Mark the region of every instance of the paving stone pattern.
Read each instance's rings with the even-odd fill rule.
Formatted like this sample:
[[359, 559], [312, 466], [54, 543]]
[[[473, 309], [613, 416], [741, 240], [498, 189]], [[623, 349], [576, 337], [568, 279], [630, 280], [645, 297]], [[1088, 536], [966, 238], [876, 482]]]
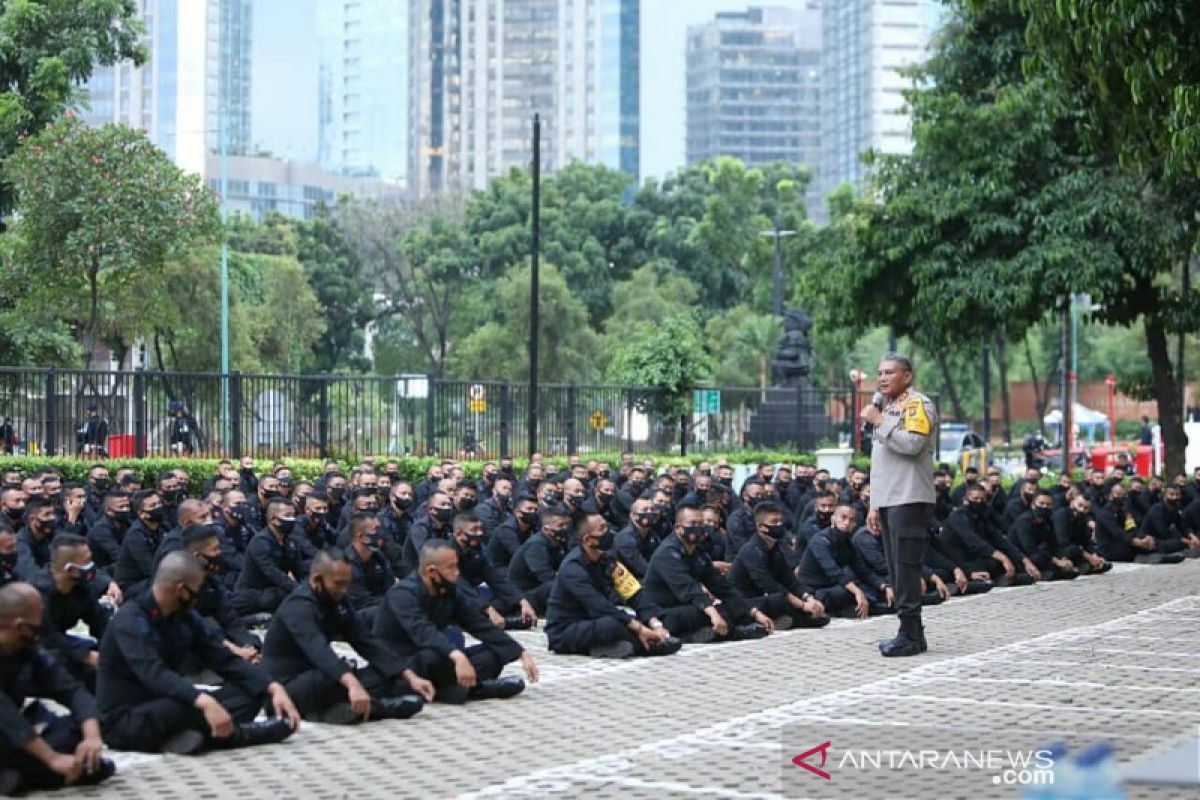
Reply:
[[[930, 653], [920, 658], [888, 660], [877, 655], [876, 642], [894, 632], [896, 619], [836, 620], [825, 630], [785, 632], [754, 642], [688, 646], [675, 657], [614, 662], [548, 654], [540, 631], [515, 634], [536, 654], [543, 680], [518, 698], [449, 707], [435, 704], [411, 720], [342, 728], [311, 723], [282, 745], [189, 758], [118, 753], [119, 775], [103, 787], [71, 793], [81, 797], [268, 797], [657, 798], [670, 797], [745, 798], [1018, 798], [1022, 792], [989, 769], [856, 768], [842, 763], [848, 751], [1030, 751], [1059, 740], [1078, 748], [1103, 739], [1115, 743], [1121, 761], [1164, 746], [1200, 724], [1200, 560], [1169, 566], [1120, 565], [1109, 575], [993, 592], [926, 609]], [[827, 781], [791, 764], [792, 756], [829, 741]], [[1196, 798], [1196, 793], [1166, 785], [1129, 786], [1129, 799]]]

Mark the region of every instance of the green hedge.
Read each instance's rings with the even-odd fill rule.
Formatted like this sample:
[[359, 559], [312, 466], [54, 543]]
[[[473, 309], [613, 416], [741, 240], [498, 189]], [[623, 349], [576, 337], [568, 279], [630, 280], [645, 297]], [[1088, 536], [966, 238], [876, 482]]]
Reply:
[[[104, 464], [112, 472], [121, 467], [129, 467], [140, 475], [144, 485], [152, 485], [159, 474], [170, 469], [183, 469], [189, 474], [192, 493], [198, 492], [204, 480], [215, 473], [219, 459], [191, 458], [122, 458], [99, 461], [69, 457], [0, 456], [0, 471], [15, 469], [26, 475], [43, 466], [53, 466], [61, 472], [65, 481], [86, 482], [88, 470], [97, 464]], [[634, 460], [640, 462], [650, 457], [656, 465], [696, 465], [703, 461], [727, 460], [733, 464], [788, 463], [812, 459], [808, 454], [788, 453], [776, 451], [741, 451], [727, 454], [651, 455], [637, 455]], [[415, 457], [397, 457], [400, 473], [406, 479], [412, 481], [423, 479], [431, 466], [441, 463], [441, 458]], [[324, 459], [277, 459], [290, 467], [295, 477], [302, 479], [313, 479], [321, 475]], [[583, 463], [594, 460], [616, 465], [621, 461], [619, 452], [581, 456]], [[485, 461], [463, 461], [462, 465], [467, 475], [475, 480], [480, 476]], [[269, 468], [275, 459], [255, 459], [255, 471], [261, 474]], [[567, 463], [566, 457], [547, 457], [544, 462], [561, 465]], [[521, 473], [528, 464], [527, 459], [514, 459], [514, 467]], [[347, 474], [355, 462], [335, 458]], [[390, 458], [376, 457], [376, 464], [381, 468]], [[856, 459], [857, 466], [867, 463], [864, 459]]]

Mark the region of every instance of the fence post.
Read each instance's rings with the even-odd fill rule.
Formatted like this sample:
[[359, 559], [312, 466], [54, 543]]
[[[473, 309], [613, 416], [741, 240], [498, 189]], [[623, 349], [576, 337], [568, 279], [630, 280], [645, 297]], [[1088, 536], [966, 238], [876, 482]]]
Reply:
[[577, 434], [578, 394], [578, 387], [572, 384], [567, 387], [567, 451], [568, 455], [573, 455], [577, 454], [578, 439]]
[[320, 457], [324, 459], [329, 457], [329, 435], [330, 417], [329, 394], [329, 378], [322, 375], [320, 379], [319, 401], [318, 410], [319, 414], [318, 427], [318, 446]]
[[501, 416], [499, 434], [499, 456], [503, 458], [511, 455], [510, 444], [510, 430], [512, 417], [511, 398], [511, 386], [506, 382], [500, 385], [500, 408]]
[[145, 458], [147, 449], [147, 419], [145, 373], [140, 369], [133, 374], [133, 398], [135, 453], [137, 458]]
[[229, 445], [232, 459], [240, 461], [242, 454], [242, 377], [239, 371], [233, 371], [230, 375], [229, 407], [228, 411], [230, 423], [230, 435], [231, 441]]
[[437, 395], [436, 380], [433, 375], [428, 375], [427, 380], [427, 389], [425, 423], [426, 427], [425, 436], [426, 458], [436, 455], [437, 447], [435, 426], [436, 422], [435, 404]]
[[679, 427], [680, 437], [680, 444], [681, 456], [687, 456], [687, 448], [688, 414], [685, 412], [680, 415]]
[[632, 416], [634, 405], [633, 390], [628, 388], [625, 391], [625, 452], [632, 453], [633, 449], [632, 434]]
[[57, 392], [57, 372], [52, 366], [46, 373], [44, 410], [46, 422], [44, 448], [45, 455], [50, 456], [54, 455], [57, 448], [57, 415], [58, 411]]

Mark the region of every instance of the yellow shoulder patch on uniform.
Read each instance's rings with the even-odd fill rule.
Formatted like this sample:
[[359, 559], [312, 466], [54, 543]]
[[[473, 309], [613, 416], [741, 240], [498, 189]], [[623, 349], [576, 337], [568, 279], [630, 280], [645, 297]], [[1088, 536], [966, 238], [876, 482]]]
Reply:
[[914, 398], [906, 402], [903, 415], [905, 431], [922, 435], [930, 435], [932, 430], [931, 423], [921, 400]]
[[611, 576], [617, 593], [623, 600], [628, 600], [634, 596], [641, 588], [641, 584], [634, 575], [625, 568], [623, 564], [617, 562]]

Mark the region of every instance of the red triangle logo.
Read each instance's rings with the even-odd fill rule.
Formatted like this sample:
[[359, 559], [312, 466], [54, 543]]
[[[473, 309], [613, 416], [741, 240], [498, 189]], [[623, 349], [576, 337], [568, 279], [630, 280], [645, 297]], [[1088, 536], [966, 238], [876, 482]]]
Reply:
[[820, 768], [807, 763], [806, 759], [820, 752], [821, 759], [819, 767], [824, 767], [826, 763], [828, 750], [831, 745], [831, 741], [826, 742], [796, 756], [792, 759], [792, 763], [802, 768], [827, 781], [831, 780], [831, 775]]

